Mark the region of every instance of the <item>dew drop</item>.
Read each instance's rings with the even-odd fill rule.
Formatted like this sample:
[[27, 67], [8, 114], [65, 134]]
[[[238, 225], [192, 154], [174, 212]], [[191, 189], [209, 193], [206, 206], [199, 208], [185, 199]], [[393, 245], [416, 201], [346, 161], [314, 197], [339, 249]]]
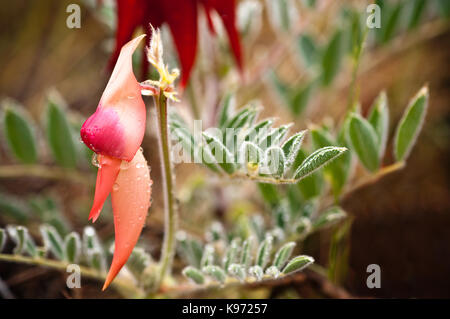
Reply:
[[130, 166], [130, 162], [126, 161], [122, 161], [120, 168], [122, 170], [127, 170]]
[[119, 184], [115, 183], [113, 186], [113, 191], [118, 191], [119, 189]]
[[92, 165], [96, 166], [96, 167], [100, 168], [101, 166], [98, 160], [97, 155], [98, 154], [94, 153], [91, 160]]

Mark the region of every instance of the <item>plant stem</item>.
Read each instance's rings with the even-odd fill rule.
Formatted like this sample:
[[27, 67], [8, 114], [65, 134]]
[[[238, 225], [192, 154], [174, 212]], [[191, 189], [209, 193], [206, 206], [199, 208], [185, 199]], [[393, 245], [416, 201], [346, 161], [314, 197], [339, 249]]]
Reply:
[[29, 177], [36, 177], [57, 180], [66, 180], [87, 185], [90, 185], [92, 181], [86, 176], [84, 176], [76, 171], [59, 167], [52, 167], [41, 165], [5, 165], [0, 167], [0, 178], [6, 178]]
[[[0, 253], [0, 261], [26, 264], [45, 267], [58, 270], [65, 272], [69, 263], [64, 261], [53, 260], [44, 258], [36, 258], [19, 255], [15, 255], [3, 254]], [[128, 282], [118, 278], [111, 284], [115, 286], [125, 293], [126, 292], [125, 296], [131, 297], [132, 296], [137, 297], [142, 296], [142, 292], [134, 286], [129, 284]], [[85, 267], [80, 265], [80, 274], [83, 276], [101, 281], [105, 281], [105, 274], [98, 271], [94, 269]]]
[[193, 116], [195, 120], [201, 119], [201, 117], [199, 109], [199, 105], [198, 105], [194, 89], [191, 83], [189, 83], [186, 89], [189, 99]]
[[355, 102], [358, 97], [357, 86], [356, 88], [357, 75], [365, 42], [367, 37], [368, 31], [367, 25], [363, 32], [362, 37], [360, 42], [353, 50], [353, 62], [352, 77], [350, 87], [347, 110], [351, 110], [354, 111]]
[[155, 287], [155, 289], [158, 289], [165, 276], [170, 272], [175, 251], [176, 241], [177, 217], [177, 209], [174, 197], [174, 177], [172, 171], [172, 166], [170, 158], [170, 147], [168, 121], [167, 99], [161, 90], [159, 95], [155, 96], [155, 103], [158, 115], [159, 133], [159, 139], [160, 157], [162, 172], [162, 183], [164, 199], [165, 230], [159, 265], [159, 273]]

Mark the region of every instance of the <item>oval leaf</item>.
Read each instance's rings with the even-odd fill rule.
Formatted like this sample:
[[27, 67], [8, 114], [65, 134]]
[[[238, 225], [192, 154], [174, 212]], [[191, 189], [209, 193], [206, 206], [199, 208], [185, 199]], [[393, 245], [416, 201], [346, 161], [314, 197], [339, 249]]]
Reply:
[[300, 179], [304, 178], [334, 159], [340, 155], [348, 149], [341, 147], [328, 146], [317, 150], [307, 157], [300, 166], [296, 169], [294, 176], [295, 179]]
[[36, 163], [37, 159], [36, 138], [35, 138], [31, 122], [25, 112], [13, 107], [13, 104], [9, 104], [4, 107], [4, 132], [9, 148], [17, 159], [22, 162], [28, 164]]
[[61, 105], [64, 102], [58, 102], [59, 98], [54, 96], [50, 96], [47, 109], [46, 117], [47, 139], [54, 158], [57, 163], [63, 167], [72, 168], [76, 167], [76, 149], [70, 125]]
[[301, 255], [292, 259], [286, 266], [283, 270], [282, 273], [284, 274], [288, 274], [302, 270], [314, 262], [314, 258], [305, 255]]
[[197, 268], [190, 266], [188, 266], [183, 269], [182, 274], [196, 284], [200, 285], [204, 284], [205, 280], [205, 278], [203, 274]]
[[349, 121], [348, 126], [348, 134], [349, 140], [353, 150], [354, 150], [361, 162], [365, 168], [372, 172], [376, 171], [379, 167], [380, 163], [378, 152], [378, 138], [374, 129], [369, 122], [357, 114], [352, 114]]
[[411, 151], [421, 130], [423, 122], [424, 121], [428, 104], [428, 99], [429, 93], [427, 87], [423, 87], [410, 102], [401, 119], [396, 132], [394, 143], [394, 152], [397, 161], [401, 161], [406, 159]]

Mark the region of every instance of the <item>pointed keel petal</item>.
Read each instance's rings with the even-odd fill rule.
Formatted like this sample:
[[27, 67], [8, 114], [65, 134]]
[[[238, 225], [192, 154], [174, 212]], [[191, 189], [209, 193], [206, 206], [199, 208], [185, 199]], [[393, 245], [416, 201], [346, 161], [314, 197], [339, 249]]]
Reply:
[[129, 164], [128, 168], [120, 171], [115, 183], [112, 193], [112, 205], [114, 214], [115, 236], [115, 246], [113, 260], [102, 290], [106, 289], [119, 272], [128, 259], [133, 249], [137, 242], [145, 222], [148, 209], [150, 207], [151, 189], [151, 182], [149, 169], [141, 150], [138, 150], [134, 158]]
[[95, 222], [99, 216], [104, 203], [106, 199], [111, 192], [113, 188], [114, 183], [119, 173], [120, 168], [122, 161], [118, 159], [111, 157], [102, 155], [98, 155], [97, 159], [99, 164], [99, 166], [96, 183], [94, 202], [90, 212], [89, 219]]

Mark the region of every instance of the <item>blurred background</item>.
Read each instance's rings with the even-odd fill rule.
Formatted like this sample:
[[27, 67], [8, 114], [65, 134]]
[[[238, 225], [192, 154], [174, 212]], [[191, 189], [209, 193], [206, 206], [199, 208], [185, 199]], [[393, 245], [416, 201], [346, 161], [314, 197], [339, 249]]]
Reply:
[[[389, 133], [389, 146], [395, 128], [410, 98], [426, 83], [430, 88], [430, 104], [424, 128], [405, 168], [379, 178], [345, 194], [341, 202], [349, 217], [338, 225], [307, 237], [302, 248], [304, 252], [314, 257], [318, 265], [328, 269], [328, 276], [319, 280], [310, 272], [300, 280], [285, 280], [274, 286], [243, 290], [232, 289], [217, 295], [223, 297], [261, 297], [306, 298], [327, 297], [450, 298], [450, 180], [449, 167], [450, 107], [450, 2], [446, 0], [382, 0], [381, 28], [368, 31], [355, 82], [362, 114], [366, 114], [379, 91], [386, 90], [389, 102], [391, 129]], [[78, 132], [83, 122], [96, 108], [109, 76], [107, 65], [113, 51], [116, 26], [115, 1], [38, 1], [16, 0], [0, 7], [0, 100], [26, 114], [36, 137], [36, 164], [21, 163], [10, 152], [3, 128], [0, 134], [0, 228], [10, 224], [26, 225], [37, 243], [41, 243], [38, 226], [44, 222], [53, 225], [62, 236], [73, 230], [83, 233], [93, 195], [96, 168], [91, 163], [92, 154], [79, 140]], [[296, 129], [307, 129], [312, 123], [333, 125], [342, 121], [347, 109], [354, 67], [351, 42], [363, 35], [369, 1], [293, 0], [237, 0], [237, 23], [243, 51], [243, 73], [238, 71], [223, 27], [218, 18], [213, 16], [216, 35], [211, 33], [203, 11], [199, 10], [199, 41], [194, 68], [176, 109], [183, 116], [203, 119], [207, 126], [212, 124], [220, 101], [227, 92], [235, 91], [238, 106], [256, 98], [265, 106], [262, 115], [278, 117], [280, 123], [293, 122]], [[177, 194], [181, 209], [180, 229], [199, 235], [215, 218], [231, 225], [242, 215], [269, 210], [252, 182], [223, 182], [196, 164], [181, 164], [176, 166]], [[102, 298], [119, 296], [113, 289], [101, 294], [98, 281], [86, 278], [81, 289], [71, 290], [65, 287], [66, 273], [41, 267], [0, 261], [0, 285], [3, 297], [30, 298]], [[153, 203], [139, 244], [157, 259], [163, 232], [163, 215], [156, 133], [155, 110], [149, 98], [148, 126], [142, 147], [152, 169]], [[112, 211], [108, 204], [94, 228], [107, 247], [113, 240]], [[162, 26], [166, 57], [170, 66], [179, 66], [177, 53], [167, 25]], [[381, 268], [381, 289], [368, 289], [366, 266], [377, 263]], [[81, 27], [72, 29], [66, 27], [67, 6], [74, 3], [81, 7]], [[135, 53], [135, 70], [140, 81], [142, 51]], [[386, 166], [394, 161], [389, 150], [383, 162]], [[176, 259], [175, 273], [180, 272], [184, 261]], [[328, 75], [318, 83], [316, 74], [326, 71]], [[63, 118], [64, 127], [58, 122], [52, 126], [52, 117]], [[12, 250], [12, 243], [7, 243], [6, 250]], [[356, 175], [366, 174], [358, 168]]]

